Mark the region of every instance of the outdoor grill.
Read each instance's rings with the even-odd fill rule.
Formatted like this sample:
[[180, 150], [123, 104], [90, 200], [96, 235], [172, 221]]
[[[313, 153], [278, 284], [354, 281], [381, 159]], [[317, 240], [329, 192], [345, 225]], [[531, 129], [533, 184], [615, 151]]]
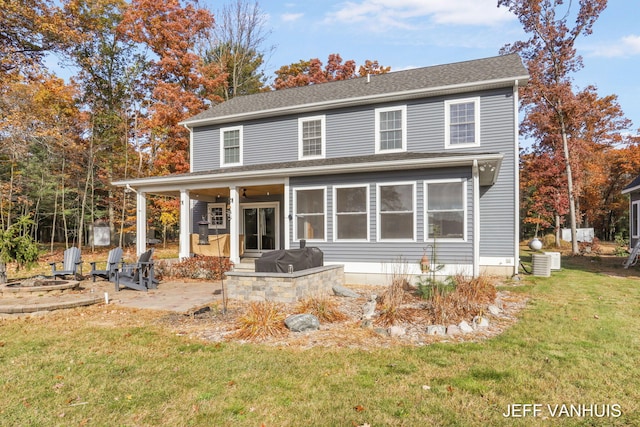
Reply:
[[313, 247], [306, 247], [298, 249], [282, 250], [277, 250], [263, 253], [261, 257], [255, 261], [255, 272], [261, 272], [290, 273], [297, 271], [323, 266], [323, 253], [319, 248]]

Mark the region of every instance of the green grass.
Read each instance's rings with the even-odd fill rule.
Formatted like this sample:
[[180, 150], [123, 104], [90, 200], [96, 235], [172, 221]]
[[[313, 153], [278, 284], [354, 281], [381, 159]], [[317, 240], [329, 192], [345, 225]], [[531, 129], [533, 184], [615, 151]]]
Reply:
[[[101, 327], [91, 323], [65, 322], [65, 316], [0, 321], [0, 425], [230, 426], [351, 426], [355, 425], [390, 426], [448, 425], [457, 426], [516, 425], [640, 425], [640, 341], [637, 322], [640, 311], [640, 273], [577, 259], [563, 259], [564, 269], [549, 278], [525, 277], [521, 285], [508, 290], [525, 293], [531, 298], [518, 323], [496, 338], [476, 343], [442, 343], [419, 348], [399, 347], [368, 351], [330, 348], [296, 349], [226, 343], [214, 344], [192, 341], [158, 325], [125, 328]], [[621, 417], [504, 418], [508, 404], [533, 403], [545, 405], [620, 405]], [[608, 272], [628, 274], [624, 277], [612, 277]]]

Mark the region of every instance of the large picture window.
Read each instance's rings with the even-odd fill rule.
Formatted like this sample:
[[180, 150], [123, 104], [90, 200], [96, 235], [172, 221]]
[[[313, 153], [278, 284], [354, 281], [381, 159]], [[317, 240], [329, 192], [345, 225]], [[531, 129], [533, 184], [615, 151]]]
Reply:
[[224, 128], [220, 130], [221, 150], [221, 166], [225, 166], [242, 165], [242, 147], [243, 131], [242, 127], [235, 127], [233, 128]]
[[299, 159], [316, 158], [323, 158], [325, 155], [325, 120], [324, 116], [318, 116], [314, 117], [304, 118], [299, 119]]
[[455, 148], [467, 146], [476, 146], [480, 145], [480, 125], [479, 98], [468, 98], [468, 99], [445, 101], [445, 146], [448, 148]]
[[378, 240], [415, 240], [415, 185], [412, 183], [398, 183], [396, 184], [382, 184], [378, 185], [377, 197], [378, 215]]
[[325, 188], [316, 188], [312, 189], [294, 189], [294, 209], [296, 218], [295, 235], [296, 240], [304, 239], [309, 240], [325, 240], [325, 222], [326, 215]]
[[425, 183], [425, 199], [427, 239], [465, 239], [465, 188], [466, 186], [464, 181], [450, 181], [448, 182], [429, 182]]
[[369, 203], [368, 190], [368, 186], [364, 185], [362, 186], [340, 187], [334, 187], [334, 203], [335, 209], [334, 232], [335, 240], [369, 240], [369, 216], [368, 209]]
[[375, 110], [376, 118], [375, 117], [376, 147], [376, 153], [406, 151], [406, 106], [397, 107], [379, 108]]

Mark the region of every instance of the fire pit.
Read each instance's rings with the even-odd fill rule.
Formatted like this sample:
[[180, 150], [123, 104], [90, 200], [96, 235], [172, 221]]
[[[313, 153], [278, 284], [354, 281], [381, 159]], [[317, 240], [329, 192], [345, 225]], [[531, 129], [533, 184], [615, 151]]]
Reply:
[[79, 281], [63, 280], [54, 280], [41, 276], [8, 283], [8, 284], [0, 286], [0, 295], [15, 296], [23, 296], [35, 293], [39, 294], [62, 293], [68, 290], [72, 290], [77, 288], [79, 284]]

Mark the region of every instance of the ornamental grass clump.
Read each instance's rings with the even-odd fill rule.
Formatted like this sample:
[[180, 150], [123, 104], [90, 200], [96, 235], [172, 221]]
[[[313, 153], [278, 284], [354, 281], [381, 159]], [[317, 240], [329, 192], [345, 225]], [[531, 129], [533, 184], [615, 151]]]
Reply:
[[302, 300], [298, 303], [295, 310], [296, 314], [307, 313], [312, 314], [318, 318], [320, 322], [334, 323], [344, 321], [348, 319], [347, 315], [340, 311], [337, 302], [326, 296], [314, 296]]
[[453, 281], [456, 283], [454, 291], [449, 293], [434, 292], [428, 300], [427, 309], [431, 317], [432, 323], [445, 325], [451, 323], [456, 323], [462, 320], [473, 318], [475, 316], [482, 315], [486, 306], [494, 302], [497, 294], [495, 286], [491, 280], [487, 276], [482, 276], [475, 278], [469, 278], [459, 275], [453, 277]]
[[249, 306], [246, 312], [237, 319], [236, 324], [237, 330], [228, 337], [232, 339], [238, 339], [250, 341], [261, 341], [268, 338], [285, 336], [288, 330], [284, 322], [286, 316], [279, 305], [273, 302], [266, 301], [264, 302], [252, 302]]

